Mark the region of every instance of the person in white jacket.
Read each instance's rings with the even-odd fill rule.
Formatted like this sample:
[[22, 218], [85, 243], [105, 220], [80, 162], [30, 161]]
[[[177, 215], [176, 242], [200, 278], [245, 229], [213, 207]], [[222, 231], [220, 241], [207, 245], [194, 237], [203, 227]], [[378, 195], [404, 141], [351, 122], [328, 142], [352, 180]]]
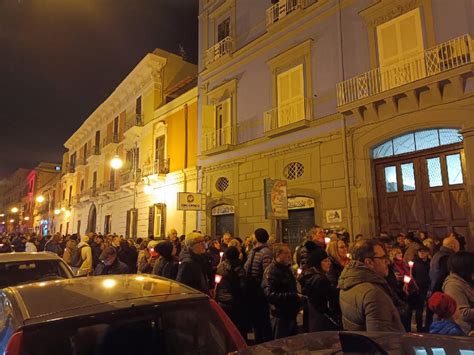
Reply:
[[32, 236], [28, 238], [28, 240], [25, 245], [25, 252], [37, 252], [37, 248], [35, 244], [35, 237]]
[[83, 235], [80, 242], [77, 246], [81, 253], [81, 258], [82, 262], [80, 266], [79, 267], [77, 274], [79, 276], [89, 275], [93, 270], [92, 269], [92, 251], [90, 246], [88, 243], [89, 239], [89, 235]]

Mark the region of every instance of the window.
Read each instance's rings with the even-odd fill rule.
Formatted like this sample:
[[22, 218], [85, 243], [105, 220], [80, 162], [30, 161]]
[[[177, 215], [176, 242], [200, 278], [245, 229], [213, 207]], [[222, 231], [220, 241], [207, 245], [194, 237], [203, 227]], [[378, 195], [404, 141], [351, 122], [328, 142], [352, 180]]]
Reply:
[[415, 191], [416, 187], [415, 180], [414, 168], [413, 163], [408, 163], [404, 164], [401, 164], [402, 181], [403, 187], [403, 191]]
[[111, 233], [111, 215], [107, 215], [105, 216], [104, 225], [104, 234], [107, 235]]
[[446, 145], [462, 142], [463, 138], [458, 129], [431, 129], [421, 131], [413, 132], [397, 137], [391, 139], [373, 148], [372, 153], [373, 160], [391, 156], [419, 151], [436, 147]]
[[463, 184], [463, 177], [461, 159], [461, 155], [459, 154], [455, 154], [453, 155], [447, 155], [446, 157], [446, 161], [448, 177], [448, 181], [449, 185], [462, 184]]
[[85, 185], [84, 179], [81, 179], [80, 186], [80, 192], [82, 193], [84, 189], [84, 185]]
[[138, 214], [138, 210], [136, 209], [131, 209], [127, 211], [126, 220], [126, 237], [129, 238], [131, 237], [136, 238], [137, 236], [137, 230]]
[[282, 126], [301, 120], [305, 118], [304, 95], [304, 84], [303, 65], [300, 64], [282, 73], [278, 74], [277, 79], [277, 103], [278, 111], [277, 115], [278, 119], [278, 127]]
[[431, 158], [426, 160], [427, 164], [428, 177], [429, 181], [429, 187], [436, 187], [443, 186], [440, 158], [438, 157], [434, 157], [436, 158]]
[[114, 191], [115, 189], [115, 169], [111, 169], [110, 171], [109, 186], [110, 191]]
[[141, 115], [142, 113], [142, 99], [140, 95], [136, 100], [135, 111], [137, 115]]
[[156, 237], [165, 237], [166, 217], [166, 204], [159, 203], [149, 207], [148, 235], [152, 235]]
[[298, 162], [290, 162], [284, 169], [284, 176], [289, 180], [295, 180], [304, 175], [304, 166], [302, 163]]
[[165, 135], [160, 135], [162, 136], [157, 137], [155, 143], [155, 161], [163, 162], [165, 158]]
[[227, 18], [220, 22], [217, 27], [217, 42], [219, 42], [226, 38], [226, 37], [230, 36], [230, 17], [227, 17]]
[[69, 186], [68, 201], [68, 205], [70, 206], [72, 198], [72, 187], [73, 189], [72, 185]]
[[83, 162], [85, 163], [87, 161], [88, 151], [88, 145], [86, 142], [83, 148]]
[[216, 185], [216, 190], [220, 192], [224, 192], [229, 187], [230, 183], [229, 179], [226, 177], [219, 177], [216, 182], [215, 187]]
[[226, 144], [231, 144], [231, 99], [228, 99], [220, 103], [215, 106], [215, 118], [216, 140], [216, 145], [219, 146]]
[[69, 234], [69, 226], [70, 222], [67, 222], [66, 225], [66, 229], [65, 233], [66, 235]]
[[398, 191], [396, 167], [394, 166], [387, 166], [389, 167], [385, 167], [385, 176], [386, 192], [396, 192]]
[[80, 235], [81, 221], [82, 220], [78, 220], [77, 225], [77, 234]]
[[96, 155], [100, 154], [100, 131], [96, 131], [95, 138], [95, 145], [94, 152]]
[[115, 143], [118, 139], [119, 131], [119, 118], [118, 116], [114, 118], [113, 125], [113, 136]]

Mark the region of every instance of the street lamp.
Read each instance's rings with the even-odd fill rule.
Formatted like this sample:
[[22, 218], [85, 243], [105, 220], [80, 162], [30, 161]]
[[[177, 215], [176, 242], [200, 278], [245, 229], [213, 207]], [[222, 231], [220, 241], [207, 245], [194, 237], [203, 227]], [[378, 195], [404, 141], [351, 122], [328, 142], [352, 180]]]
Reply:
[[115, 155], [113, 159], [111, 160], [110, 164], [113, 169], [116, 170], [120, 169], [123, 166], [123, 162], [118, 155]]
[[29, 219], [29, 216], [28, 216], [24, 217], [25, 222], [26, 221], [29, 221], [30, 217]]
[[16, 207], [13, 207], [11, 210], [12, 213], [16, 213], [20, 210]]
[[45, 200], [44, 196], [40, 195], [36, 197], [36, 202], [41, 203], [43, 203]]

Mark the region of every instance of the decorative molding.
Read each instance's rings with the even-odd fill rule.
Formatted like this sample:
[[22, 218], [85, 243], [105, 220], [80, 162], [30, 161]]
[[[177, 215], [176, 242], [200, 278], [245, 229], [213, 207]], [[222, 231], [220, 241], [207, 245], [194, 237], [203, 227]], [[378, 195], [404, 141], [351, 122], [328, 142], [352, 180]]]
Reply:
[[423, 4], [423, 0], [400, 0], [398, 5], [393, 5], [394, 1], [387, 1], [381, 0], [368, 8], [360, 12], [365, 21], [366, 25], [370, 28], [375, 27], [390, 20], [416, 8]]

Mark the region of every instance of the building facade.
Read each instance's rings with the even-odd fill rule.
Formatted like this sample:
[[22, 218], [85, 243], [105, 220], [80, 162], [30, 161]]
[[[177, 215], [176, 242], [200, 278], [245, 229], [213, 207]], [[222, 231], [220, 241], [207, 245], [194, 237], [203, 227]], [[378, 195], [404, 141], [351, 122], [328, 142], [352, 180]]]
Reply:
[[[290, 0], [249, 2], [242, 0], [201, 0], [199, 20], [199, 133], [201, 137], [199, 163], [202, 167], [202, 186], [206, 207], [201, 216], [202, 229], [219, 236], [225, 231], [244, 237], [258, 227], [264, 227], [291, 244], [296, 245], [309, 228], [315, 224], [370, 236], [384, 232], [392, 234], [424, 229], [437, 238], [456, 232], [467, 237], [471, 248], [474, 229], [474, 215], [469, 203], [474, 199], [474, 148], [472, 111], [474, 107], [474, 58], [472, 34], [474, 24], [472, 3], [429, 0]], [[288, 220], [265, 219], [264, 178], [286, 180], [288, 196]]]
[[[95, 110], [65, 144], [67, 152], [64, 156], [59, 198], [55, 207], [59, 213], [56, 217], [55, 231], [63, 234], [95, 232], [121, 234], [128, 237], [164, 236], [169, 227], [182, 231], [196, 229], [196, 213], [176, 211], [177, 191], [196, 191], [197, 181], [196, 153], [197, 149], [197, 111], [196, 66], [171, 53], [157, 49], [142, 60], [103, 103]], [[118, 165], [112, 167], [112, 161], [118, 161]]]

